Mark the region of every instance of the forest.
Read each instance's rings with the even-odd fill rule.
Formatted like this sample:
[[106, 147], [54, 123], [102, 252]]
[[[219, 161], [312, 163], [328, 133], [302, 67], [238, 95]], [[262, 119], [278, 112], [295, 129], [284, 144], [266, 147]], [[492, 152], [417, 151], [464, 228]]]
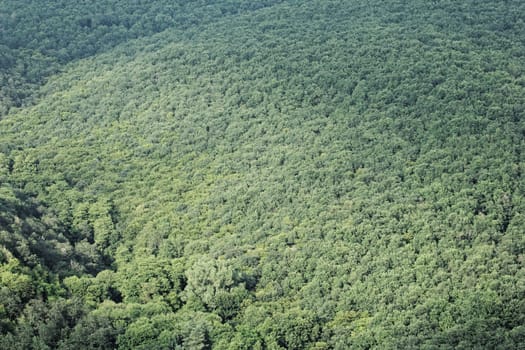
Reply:
[[525, 2], [517, 0], [367, 0], [94, 0], [88, 1], [0, 0], [0, 349], [225, 349], [362, 349], [524, 349], [525, 328]]

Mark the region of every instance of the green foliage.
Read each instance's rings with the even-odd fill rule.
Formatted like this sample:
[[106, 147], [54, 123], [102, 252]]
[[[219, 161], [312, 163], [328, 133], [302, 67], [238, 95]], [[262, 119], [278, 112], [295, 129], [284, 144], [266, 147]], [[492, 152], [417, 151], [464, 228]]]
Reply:
[[97, 0], [85, 2], [27, 0], [1, 2], [0, 21], [0, 133], [0, 348], [27, 349], [212, 349], [514, 349], [525, 343], [524, 263], [525, 163], [525, 80], [525, 4], [520, 1], [355, 1], [309, 0], [115, 1]]

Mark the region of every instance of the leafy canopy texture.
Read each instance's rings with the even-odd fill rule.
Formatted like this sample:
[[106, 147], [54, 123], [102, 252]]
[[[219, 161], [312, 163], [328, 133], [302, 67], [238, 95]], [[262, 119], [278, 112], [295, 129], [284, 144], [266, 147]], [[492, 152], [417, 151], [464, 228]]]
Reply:
[[321, 0], [93, 1], [0, 0], [0, 103], [0, 349], [517, 349], [525, 343], [525, 2], [516, 0], [474, 1]]

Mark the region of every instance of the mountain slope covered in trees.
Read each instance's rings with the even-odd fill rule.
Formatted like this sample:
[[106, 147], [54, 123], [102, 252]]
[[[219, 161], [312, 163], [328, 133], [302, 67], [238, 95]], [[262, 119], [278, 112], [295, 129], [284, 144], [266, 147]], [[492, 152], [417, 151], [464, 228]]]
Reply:
[[519, 1], [331, 1], [327, 0], [285, 1], [93, 1], [80, 4], [28, 0], [25, 12], [13, 1], [0, 1], [2, 29], [10, 34], [0, 39], [2, 76], [0, 138], [0, 348], [209, 349], [514, 349], [525, 343], [525, 190], [524, 173], [525, 119], [525, 5]]

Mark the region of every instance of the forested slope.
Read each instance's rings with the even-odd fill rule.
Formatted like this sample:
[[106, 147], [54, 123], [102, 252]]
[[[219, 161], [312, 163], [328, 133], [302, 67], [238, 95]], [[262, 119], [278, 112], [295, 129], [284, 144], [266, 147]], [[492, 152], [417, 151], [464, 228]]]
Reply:
[[[0, 42], [16, 64], [2, 66], [2, 73], [15, 89], [4, 92], [3, 118], [0, 122], [0, 320], [2, 348], [243, 349], [411, 349], [514, 349], [525, 343], [524, 203], [525, 87], [525, 5], [519, 1], [313, 1], [267, 1], [254, 4], [243, 1], [149, 2], [46, 2], [28, 1], [27, 19], [50, 12], [54, 17], [4, 27], [23, 38], [14, 45], [11, 34]], [[2, 24], [12, 24], [15, 2], [2, 1]], [[51, 62], [40, 67], [24, 55], [39, 52]], [[17, 70], [23, 62], [35, 69], [35, 80]], [[90, 46], [80, 53], [73, 49], [88, 42]], [[37, 34], [50, 40], [29, 40]]]

